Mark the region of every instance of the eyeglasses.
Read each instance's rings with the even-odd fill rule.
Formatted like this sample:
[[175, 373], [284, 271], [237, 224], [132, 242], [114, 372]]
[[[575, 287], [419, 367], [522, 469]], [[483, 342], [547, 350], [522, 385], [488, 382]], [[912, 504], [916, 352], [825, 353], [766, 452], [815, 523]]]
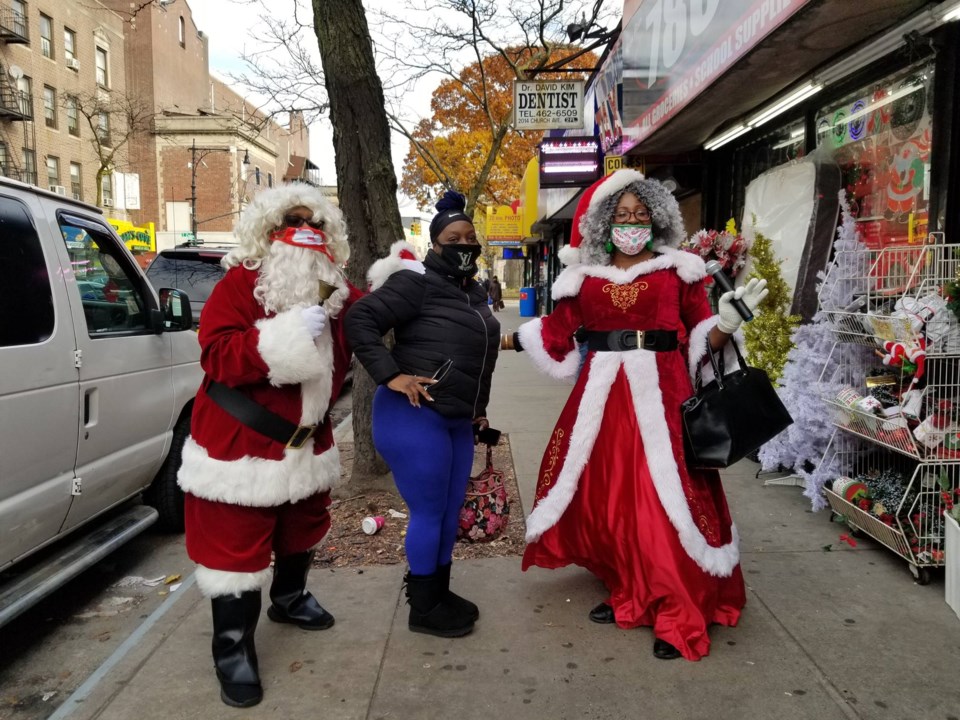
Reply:
[[315, 222], [299, 216], [287, 215], [283, 219], [286, 226], [292, 228], [300, 228], [305, 224], [316, 230], [324, 230], [324, 221]]
[[619, 209], [614, 213], [614, 221], [617, 223], [624, 223], [633, 218], [640, 222], [649, 221], [651, 218], [650, 212], [646, 209], [634, 211]]

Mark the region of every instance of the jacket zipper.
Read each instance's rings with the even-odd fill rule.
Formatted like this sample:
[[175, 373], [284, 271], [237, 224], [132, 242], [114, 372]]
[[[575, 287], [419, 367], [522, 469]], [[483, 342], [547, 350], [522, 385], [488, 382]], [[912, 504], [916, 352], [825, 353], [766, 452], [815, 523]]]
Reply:
[[476, 393], [473, 405], [473, 418], [476, 418], [477, 404], [481, 388], [482, 378], [483, 372], [485, 371], [486, 359], [488, 355], [488, 333], [485, 321], [482, 316], [477, 310], [473, 309], [470, 300], [469, 293], [464, 292], [468, 306], [477, 316], [480, 321], [483, 330], [484, 348], [483, 360]]

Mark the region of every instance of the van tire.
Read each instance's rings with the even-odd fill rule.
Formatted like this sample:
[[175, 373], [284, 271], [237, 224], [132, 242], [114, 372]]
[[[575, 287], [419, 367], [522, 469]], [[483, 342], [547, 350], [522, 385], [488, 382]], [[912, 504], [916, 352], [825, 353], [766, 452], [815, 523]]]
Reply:
[[170, 452], [150, 486], [144, 493], [144, 501], [159, 512], [157, 528], [163, 532], [172, 533], [182, 533], [184, 529], [184, 495], [177, 481], [177, 475], [181, 465], [183, 449], [191, 429], [191, 419], [189, 413], [178, 422], [174, 429]]

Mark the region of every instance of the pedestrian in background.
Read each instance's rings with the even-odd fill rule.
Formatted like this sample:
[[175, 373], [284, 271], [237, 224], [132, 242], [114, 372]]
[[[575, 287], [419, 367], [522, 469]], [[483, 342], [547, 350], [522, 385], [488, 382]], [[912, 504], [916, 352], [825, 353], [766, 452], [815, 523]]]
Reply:
[[[436, 206], [438, 212], [430, 224], [431, 247], [422, 263], [416, 260], [412, 247], [401, 241], [393, 245], [390, 257], [375, 263], [370, 271], [371, 293], [355, 304], [346, 318], [347, 333], [357, 357], [379, 386], [373, 399], [373, 436], [375, 447], [387, 463], [410, 514], [405, 543], [409, 571], [405, 578], [410, 630], [448, 638], [469, 634], [480, 614], [476, 605], [449, 590], [453, 548], [474, 454], [474, 433], [489, 427], [485, 415], [499, 343], [499, 323], [491, 314], [487, 294], [475, 278], [480, 247], [462, 195], [448, 191]], [[391, 351], [383, 344], [383, 335], [393, 329], [395, 343]]]
[[[728, 293], [721, 298], [719, 316], [712, 315], [706, 295], [704, 263], [698, 256], [676, 249], [684, 236], [678, 202], [660, 183], [629, 169], [614, 173], [590, 188], [581, 200], [573, 220], [574, 235], [560, 257], [568, 266], [553, 283], [554, 312], [525, 324], [503, 344], [528, 351], [537, 367], [557, 378], [574, 378], [581, 363], [574, 334], [587, 343], [589, 354], [543, 456], [533, 509], [528, 519], [523, 567], [555, 568], [578, 563], [604, 582], [609, 597], [589, 613], [590, 620], [627, 627], [652, 626], [656, 658], [697, 660], [709, 652], [709, 624], [736, 625], [745, 600], [737, 537], [717, 471], [694, 470], [685, 466], [680, 404], [694, 393], [690, 373], [705, 357], [707, 340], [714, 349], [722, 348], [741, 322]], [[737, 291], [751, 309], [766, 295], [762, 280]]]
[[[197, 563], [196, 577], [199, 590], [212, 601], [213, 656], [223, 702], [236, 708], [256, 705], [263, 697], [254, 638], [261, 608], [261, 587], [270, 582], [268, 618], [309, 630], [323, 630], [334, 625], [334, 619], [305, 588], [314, 548], [330, 530], [329, 491], [341, 474], [328, 411], [342, 384], [352, 356], [342, 330], [341, 315], [361, 294], [344, 279], [340, 267], [350, 255], [342, 213], [312, 186], [296, 183], [261, 191], [245, 209], [235, 229], [240, 244], [222, 259], [227, 274], [216, 284], [204, 308], [199, 333], [204, 378], [196, 398], [178, 481], [185, 493], [186, 546], [190, 558]], [[271, 581], [271, 551], [275, 557]]]
[[490, 282], [489, 293], [490, 304], [494, 312], [497, 312], [504, 307], [502, 300], [502, 288], [497, 276], [494, 274]]

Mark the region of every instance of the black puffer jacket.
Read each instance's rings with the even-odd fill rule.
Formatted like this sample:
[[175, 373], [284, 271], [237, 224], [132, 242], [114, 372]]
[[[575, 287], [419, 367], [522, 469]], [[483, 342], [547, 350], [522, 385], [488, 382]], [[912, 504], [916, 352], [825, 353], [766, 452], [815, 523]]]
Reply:
[[[443, 374], [441, 380], [427, 389], [434, 403], [423, 403], [446, 417], [476, 417], [485, 415], [490, 392], [490, 385], [499, 347], [500, 328], [487, 303], [487, 294], [476, 280], [468, 280], [463, 290], [461, 279], [444, 274], [444, 265], [432, 251], [424, 261], [425, 275], [406, 269], [393, 273], [381, 287], [352, 305], [345, 319], [346, 332], [355, 355], [378, 384], [384, 384], [400, 373], [432, 377], [439, 372]], [[390, 329], [394, 329], [395, 345], [392, 351], [387, 351], [382, 338]]]

